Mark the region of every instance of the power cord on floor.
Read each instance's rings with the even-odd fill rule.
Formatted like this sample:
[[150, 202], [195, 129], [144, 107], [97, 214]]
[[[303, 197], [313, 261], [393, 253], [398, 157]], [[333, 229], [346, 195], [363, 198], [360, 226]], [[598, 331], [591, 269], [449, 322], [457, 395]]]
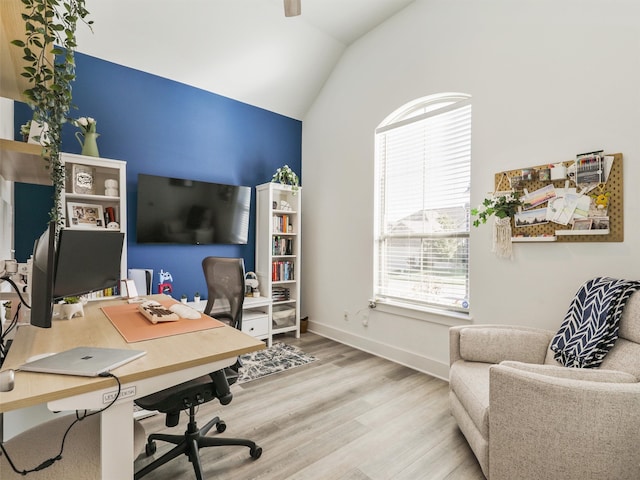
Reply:
[[15, 473], [25, 476], [27, 474], [43, 470], [51, 466], [56, 462], [62, 459], [62, 456], [64, 449], [67, 436], [73, 427], [79, 422], [89, 417], [102, 413], [113, 405], [119, 398], [121, 391], [121, 383], [119, 378], [115, 375], [109, 372], [105, 372], [98, 375], [101, 377], [111, 377], [116, 380], [118, 387], [118, 392], [112, 401], [105, 407], [99, 410], [88, 413], [86, 409], [82, 415], [81, 415], [79, 410], [76, 410], [76, 418], [69, 426], [66, 430], [62, 438], [60, 449], [57, 455], [46, 460], [34, 468], [27, 470], [19, 470], [14, 464], [5, 448], [4, 444], [0, 441], [0, 448], [7, 459], [9, 464]]

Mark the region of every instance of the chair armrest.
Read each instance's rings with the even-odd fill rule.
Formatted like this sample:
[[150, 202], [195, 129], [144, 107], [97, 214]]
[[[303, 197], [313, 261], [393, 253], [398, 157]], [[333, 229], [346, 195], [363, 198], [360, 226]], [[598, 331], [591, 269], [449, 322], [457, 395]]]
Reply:
[[505, 360], [513, 360], [528, 363], [534, 363], [543, 364], [549, 344], [555, 333], [551, 331], [530, 327], [506, 325], [471, 325], [451, 327], [449, 331], [450, 347], [450, 365], [459, 360], [473, 361], [489, 363], [499, 363]]
[[[490, 367], [489, 466], [491, 480], [503, 480], [517, 478], [523, 480], [546, 478], [579, 479], [593, 478], [640, 479], [640, 463], [637, 458], [637, 446], [640, 441], [640, 413], [638, 408], [640, 396], [640, 383], [607, 382], [602, 375], [598, 381], [568, 379], [527, 371], [504, 364]], [[598, 376], [597, 371], [575, 373]], [[542, 369], [553, 371], [556, 367]]]

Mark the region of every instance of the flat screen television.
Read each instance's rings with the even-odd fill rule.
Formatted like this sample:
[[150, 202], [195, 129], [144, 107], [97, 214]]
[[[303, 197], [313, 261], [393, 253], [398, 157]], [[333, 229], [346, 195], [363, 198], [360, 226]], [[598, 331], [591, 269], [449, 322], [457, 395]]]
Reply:
[[247, 244], [248, 238], [251, 198], [251, 187], [222, 184], [202, 181], [165, 177], [139, 173], [138, 178], [136, 231], [138, 244]]

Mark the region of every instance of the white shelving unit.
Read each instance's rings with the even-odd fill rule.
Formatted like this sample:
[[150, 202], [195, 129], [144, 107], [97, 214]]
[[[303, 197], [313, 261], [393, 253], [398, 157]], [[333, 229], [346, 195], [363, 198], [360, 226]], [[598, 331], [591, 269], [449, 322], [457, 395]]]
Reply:
[[271, 333], [274, 335], [293, 331], [298, 339], [300, 335], [300, 277], [301, 255], [301, 205], [302, 189], [276, 183], [267, 183], [256, 187], [257, 197], [256, 274], [258, 278], [261, 295], [273, 300]]
[[[272, 345], [271, 318], [272, 302], [270, 298], [259, 296], [261, 297], [244, 297], [243, 308], [242, 331], [260, 340], [266, 340], [268, 348]], [[207, 303], [206, 299], [202, 299], [198, 302], [187, 302], [187, 305], [201, 312], [203, 312]], [[217, 310], [214, 303], [212, 315], [214, 317]], [[221, 307], [219, 311], [224, 311]]]
[[[127, 244], [126, 235], [127, 219], [126, 196], [126, 161], [62, 153], [61, 159], [65, 166], [66, 175], [64, 192], [62, 194], [62, 203], [65, 219], [65, 228], [84, 228], [101, 229], [107, 234], [114, 232], [125, 232], [125, 239], [121, 261], [121, 278], [127, 278]], [[99, 206], [103, 212], [103, 217], [99, 219], [99, 225], [80, 224], [73, 224], [68, 207], [70, 203], [82, 205]], [[74, 172], [78, 172], [77, 167], [84, 167], [92, 177], [91, 188], [74, 188]], [[108, 220], [104, 216], [108, 209], [112, 213], [119, 228], [107, 228]], [[116, 185], [117, 192], [112, 191], [114, 187], [106, 187], [107, 180], [109, 185]]]

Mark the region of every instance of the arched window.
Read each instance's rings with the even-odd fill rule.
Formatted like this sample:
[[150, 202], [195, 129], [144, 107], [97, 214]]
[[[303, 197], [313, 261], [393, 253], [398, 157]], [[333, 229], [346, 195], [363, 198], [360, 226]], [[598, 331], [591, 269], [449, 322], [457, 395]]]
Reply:
[[375, 220], [374, 293], [376, 301], [421, 308], [432, 306], [442, 310], [468, 312], [469, 284], [468, 266], [469, 244], [471, 128], [471, 97], [465, 94], [439, 94], [418, 99], [399, 108], [385, 119], [376, 130]]

